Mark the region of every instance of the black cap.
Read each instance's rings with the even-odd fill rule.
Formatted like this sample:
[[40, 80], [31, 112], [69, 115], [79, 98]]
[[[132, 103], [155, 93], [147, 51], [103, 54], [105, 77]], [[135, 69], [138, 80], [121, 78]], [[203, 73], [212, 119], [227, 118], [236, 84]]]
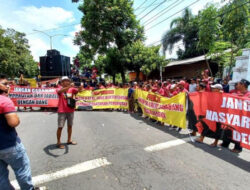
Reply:
[[250, 84], [250, 82], [248, 80], [244, 79], [243, 79], [239, 82], [247, 86], [249, 86]]

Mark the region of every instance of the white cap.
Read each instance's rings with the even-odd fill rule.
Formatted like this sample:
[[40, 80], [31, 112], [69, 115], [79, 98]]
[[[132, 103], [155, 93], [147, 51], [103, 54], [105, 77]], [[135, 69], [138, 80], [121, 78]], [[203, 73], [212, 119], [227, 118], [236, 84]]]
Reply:
[[171, 90], [175, 88], [176, 86], [176, 84], [172, 84], [170, 88]]
[[216, 85], [211, 85], [211, 88], [215, 89], [219, 89], [222, 90], [223, 88], [221, 84], [214, 84]]
[[67, 80], [70, 81], [69, 77], [67, 76], [63, 76], [61, 79], [61, 81]]

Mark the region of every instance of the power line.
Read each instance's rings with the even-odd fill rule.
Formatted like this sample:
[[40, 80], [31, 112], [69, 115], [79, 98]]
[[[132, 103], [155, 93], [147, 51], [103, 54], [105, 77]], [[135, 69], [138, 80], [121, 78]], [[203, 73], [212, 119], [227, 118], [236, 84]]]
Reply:
[[147, 1], [147, 0], [144, 1], [144, 2], [135, 9], [136, 10], [140, 9]]
[[145, 11], [157, 1], [159, 0], [155, 0], [154, 2], [150, 4], [150, 5], [137, 15], [138, 16], [141, 14]]
[[[234, 7], [234, 8], [229, 10], [217, 15], [218, 16], [216, 16], [210, 19], [215, 19], [219, 17], [222, 17], [226, 14], [233, 11], [234, 10], [238, 8], [242, 7], [247, 4], [250, 3], [250, 1], [245, 3], [244, 3], [236, 7]], [[158, 43], [162, 41], [162, 40], [163, 39], [159, 40], [148, 45], [153, 45]], [[206, 22], [204, 22], [204, 23], [199, 26], [206, 24], [208, 23]], [[184, 42], [181, 43], [184, 44]]]
[[144, 18], [156, 9], [161, 5], [165, 3], [167, 0], [162, 1], [159, 5], [158, 5], [147, 13], [143, 16], [140, 18], [140, 20]]
[[[55, 30], [68, 27], [73, 26], [75, 26], [81, 23], [76, 23], [74, 24], [66, 25], [57, 27], [44, 30], [40, 30], [44, 32], [48, 31]], [[30, 35], [38, 33], [39, 32], [34, 32], [30, 33], [26, 34], [26, 35]]]
[[136, 9], [133, 11], [137, 11], [137, 10], [146, 8], [158, 5], [161, 3], [156, 3], [150, 6], [147, 6]]
[[[171, 9], [172, 7], [172, 9], [176, 7], [181, 3], [184, 1], [178, 3], [178, 4], [176, 4], [178, 1], [181, 1], [179, 0], [177, 0], [170, 5], [164, 9], [162, 10], [158, 13], [146, 21], [145, 20], [144, 26], [146, 26], [151, 23], [153, 22], [158, 18], [159, 18], [168, 12], [170, 8]], [[175, 4], [177, 5], [173, 5]]]
[[187, 8], [199, 2], [201, 0], [196, 0], [196, 1], [187, 6], [179, 11], [175, 13], [163, 20], [152, 26], [146, 30], [144, 31], [147, 31], [162, 23], [169, 19], [170, 18], [178, 14]]

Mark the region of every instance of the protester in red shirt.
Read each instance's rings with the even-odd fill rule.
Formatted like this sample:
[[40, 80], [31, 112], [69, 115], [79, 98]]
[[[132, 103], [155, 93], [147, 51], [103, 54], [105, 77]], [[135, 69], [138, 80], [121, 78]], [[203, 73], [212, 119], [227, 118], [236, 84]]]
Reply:
[[105, 89], [106, 88], [104, 83], [99, 83], [97, 87], [97, 89]]
[[155, 93], [159, 90], [158, 81], [155, 81], [154, 85], [152, 87], [152, 92], [156, 92]]
[[15, 113], [16, 109], [13, 103], [9, 97], [8, 99], [8, 82], [5, 75], [0, 74], [0, 189], [7, 190], [14, 189], [9, 180], [9, 165], [13, 169], [16, 176], [17, 181], [21, 189], [29, 190], [34, 189], [40, 189], [34, 187], [32, 183], [32, 179], [29, 159], [23, 144], [22, 143], [20, 138], [19, 138], [15, 128], [20, 124], [19, 116]]
[[94, 90], [94, 87], [91, 87], [89, 83], [88, 83], [86, 88], [84, 89], [87, 90]]
[[158, 93], [162, 96], [167, 97], [167, 88], [166, 90], [167, 86], [167, 83], [165, 82], [164, 81], [161, 87], [158, 91]]
[[188, 93], [189, 91], [189, 83], [188, 83], [186, 78], [185, 77], [184, 82], [185, 82], [184, 87], [187, 91]]
[[147, 84], [144, 90], [148, 92], [151, 92], [151, 88], [150, 84]]
[[[235, 95], [241, 97], [245, 97], [250, 98], [250, 92], [248, 91], [248, 87], [250, 84], [250, 82], [248, 80], [242, 79], [241, 81], [237, 83], [236, 89], [239, 90], [235, 93], [232, 93]], [[242, 147], [241, 147], [239, 142], [232, 142], [235, 144], [234, 149], [230, 150], [235, 153], [240, 153], [242, 151]], [[230, 137], [226, 138], [224, 138], [223, 143], [222, 142], [221, 146], [228, 148], [231, 141]]]
[[209, 70], [207, 69], [203, 72], [202, 73], [202, 82], [206, 84], [206, 86], [205, 90], [208, 92], [212, 91], [211, 90], [210, 86], [212, 83], [213, 79], [210, 77], [209, 76]]
[[237, 96], [250, 98], [250, 91], [248, 91], [248, 87], [250, 84], [250, 82], [244, 79], [242, 79], [237, 85], [237, 87], [238, 91], [236, 92]]
[[68, 137], [67, 144], [76, 145], [77, 143], [71, 140], [72, 133], [73, 121], [75, 108], [68, 105], [68, 100], [69, 98], [73, 98], [78, 92], [82, 90], [82, 87], [79, 87], [79, 89], [73, 88], [73, 84], [71, 84], [71, 80], [67, 77], [62, 77], [62, 88], [58, 89], [57, 88], [58, 97], [59, 95], [58, 112], [58, 121], [57, 140], [57, 144], [58, 148], [62, 149], [66, 148], [61, 144], [61, 136], [62, 130], [65, 124], [66, 120], [67, 120], [68, 133]]
[[177, 84], [176, 86], [176, 84], [172, 84], [170, 88], [170, 90], [168, 94], [169, 99], [170, 98], [178, 94]]
[[188, 91], [185, 87], [186, 82], [182, 80], [183, 81], [181, 81], [178, 83], [179, 93], [183, 92], [188, 93]]

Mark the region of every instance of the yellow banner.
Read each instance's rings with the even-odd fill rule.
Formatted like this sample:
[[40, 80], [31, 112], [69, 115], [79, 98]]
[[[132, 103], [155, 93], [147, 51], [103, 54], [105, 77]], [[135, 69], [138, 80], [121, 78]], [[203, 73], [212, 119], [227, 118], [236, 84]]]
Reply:
[[31, 78], [24, 78], [24, 80], [28, 82], [30, 85], [30, 87], [35, 88], [37, 88], [37, 83], [35, 79]]
[[145, 115], [149, 117], [158, 121], [162, 122], [182, 128], [186, 128], [186, 97], [185, 93], [181, 93], [171, 98], [169, 98], [163, 97], [154, 93], [145, 91], [138, 89], [135, 92], [135, 97], [136, 97], [141, 108], [144, 114]]
[[116, 88], [110, 88], [106, 89], [103, 89], [91, 91], [92, 90], [85, 90], [77, 94], [77, 99], [76, 108], [79, 109], [83, 109], [87, 107], [91, 107], [93, 109], [128, 109], [128, 89]]

